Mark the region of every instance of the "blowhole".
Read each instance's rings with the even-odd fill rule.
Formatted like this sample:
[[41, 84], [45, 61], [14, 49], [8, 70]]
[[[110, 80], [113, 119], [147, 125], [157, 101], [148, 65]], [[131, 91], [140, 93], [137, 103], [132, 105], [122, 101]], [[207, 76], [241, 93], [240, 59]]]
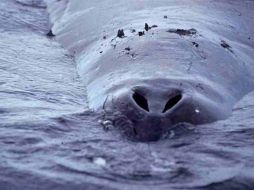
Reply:
[[164, 113], [171, 109], [182, 99], [182, 95], [181, 94], [177, 94], [176, 96], [170, 98], [166, 104], [164, 110], [161, 112]]
[[149, 112], [148, 102], [146, 98], [142, 95], [136, 92], [134, 92], [133, 97], [133, 99], [138, 106], [144, 110], [148, 112]]

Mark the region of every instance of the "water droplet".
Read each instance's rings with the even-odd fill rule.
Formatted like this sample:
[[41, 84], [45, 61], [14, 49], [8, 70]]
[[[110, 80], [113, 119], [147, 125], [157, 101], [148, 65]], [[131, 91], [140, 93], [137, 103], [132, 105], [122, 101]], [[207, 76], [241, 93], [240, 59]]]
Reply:
[[112, 125], [112, 121], [108, 120], [106, 120], [101, 123], [106, 126], [111, 125]]
[[172, 130], [170, 130], [169, 133], [169, 139], [171, 139], [175, 136], [175, 132]]
[[98, 157], [93, 159], [93, 163], [100, 166], [105, 166], [106, 164], [106, 160], [104, 158]]
[[107, 120], [103, 121], [104, 120], [98, 120], [98, 122], [102, 125], [105, 130], [110, 130], [108, 129], [113, 128], [113, 122], [111, 120]]

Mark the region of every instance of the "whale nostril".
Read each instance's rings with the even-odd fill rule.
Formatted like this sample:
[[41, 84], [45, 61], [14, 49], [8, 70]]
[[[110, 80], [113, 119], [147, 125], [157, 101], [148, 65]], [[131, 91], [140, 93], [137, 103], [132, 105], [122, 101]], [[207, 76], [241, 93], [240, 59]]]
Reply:
[[137, 105], [146, 111], [149, 112], [148, 102], [146, 98], [140, 94], [136, 92], [134, 92], [133, 97], [133, 98]]
[[177, 95], [169, 99], [165, 106], [164, 110], [161, 112], [164, 113], [166, 112], [175, 106], [182, 98], [182, 95], [180, 94]]

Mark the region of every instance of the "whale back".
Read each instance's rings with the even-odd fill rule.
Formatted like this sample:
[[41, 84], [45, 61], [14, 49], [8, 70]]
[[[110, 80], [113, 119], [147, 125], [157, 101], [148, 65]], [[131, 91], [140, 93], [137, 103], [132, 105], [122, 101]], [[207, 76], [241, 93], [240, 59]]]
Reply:
[[[196, 85], [205, 81], [208, 87], [215, 87], [227, 96], [231, 103], [235, 102], [248, 92], [253, 90], [254, 45], [253, 41], [254, 37], [254, 2], [249, 0], [238, 1], [228, 0], [219, 1], [197, 0], [193, 1], [185, 0], [180, 1], [170, 0], [107, 0], [81, 1], [77, 0], [67, 1], [60, 1], [48, 0], [49, 10], [52, 22], [52, 30], [56, 35], [58, 40], [70, 51], [76, 55], [77, 65], [79, 74], [84, 80], [87, 86], [89, 94], [89, 101], [94, 108], [100, 106], [111, 91], [123, 86], [130, 87], [137, 81], [142, 81], [154, 79], [184, 80], [191, 85]], [[124, 29], [124, 38], [117, 36], [118, 29]], [[145, 22], [152, 28], [145, 32]], [[138, 32], [144, 32], [145, 35], [140, 36]]]

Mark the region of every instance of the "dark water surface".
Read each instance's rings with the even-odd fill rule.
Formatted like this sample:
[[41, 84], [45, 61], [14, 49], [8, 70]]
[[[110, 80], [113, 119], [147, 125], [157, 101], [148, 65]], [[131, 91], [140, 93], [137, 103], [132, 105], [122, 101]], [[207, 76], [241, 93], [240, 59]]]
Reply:
[[165, 138], [157, 142], [147, 143], [132, 142], [120, 135], [115, 129], [111, 128], [106, 132], [99, 123], [99, 115], [87, 110], [86, 95], [85, 87], [80, 83], [73, 58], [53, 40], [45, 37], [49, 27], [45, 4], [38, 0], [0, 0], [0, 147], [0, 190], [15, 189], [19, 190], [46, 189], [138, 189], [166, 189], [243, 190], [254, 189], [254, 93], [250, 93], [238, 103], [229, 119], [211, 124], [194, 127], [179, 126], [171, 131]]

